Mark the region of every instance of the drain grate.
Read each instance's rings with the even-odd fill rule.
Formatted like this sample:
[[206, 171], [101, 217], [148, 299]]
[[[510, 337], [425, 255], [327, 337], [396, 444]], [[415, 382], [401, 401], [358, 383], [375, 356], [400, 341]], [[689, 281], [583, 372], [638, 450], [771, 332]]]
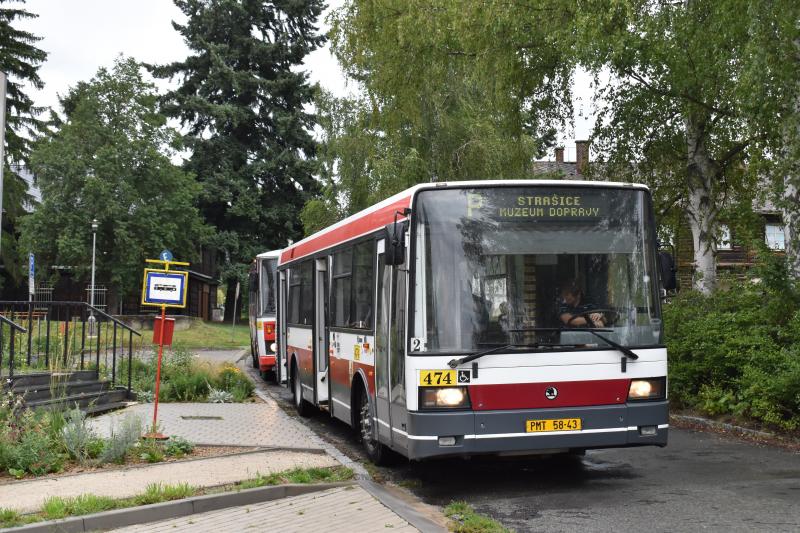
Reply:
[[181, 416], [182, 419], [187, 420], [223, 420], [223, 417], [219, 416], [193, 416], [189, 415], [191, 416]]

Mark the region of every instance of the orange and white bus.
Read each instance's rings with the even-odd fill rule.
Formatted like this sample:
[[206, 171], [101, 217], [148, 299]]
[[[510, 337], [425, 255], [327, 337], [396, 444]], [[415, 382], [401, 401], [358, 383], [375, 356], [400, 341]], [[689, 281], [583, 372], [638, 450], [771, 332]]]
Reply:
[[411, 459], [472, 454], [579, 453], [591, 448], [666, 445], [668, 436], [667, 355], [663, 340], [655, 225], [650, 193], [644, 185], [575, 181], [478, 181], [422, 184], [402, 192], [280, 251], [278, 352], [285, 362], [296, 408], [302, 416], [314, 405], [355, 428], [372, 460], [380, 461], [390, 449]]
[[277, 339], [277, 266], [279, 259], [280, 251], [269, 251], [256, 256], [251, 266], [248, 279], [249, 301], [249, 319], [251, 350], [251, 356], [253, 368], [258, 369], [263, 379], [278, 381], [281, 377], [276, 363]]

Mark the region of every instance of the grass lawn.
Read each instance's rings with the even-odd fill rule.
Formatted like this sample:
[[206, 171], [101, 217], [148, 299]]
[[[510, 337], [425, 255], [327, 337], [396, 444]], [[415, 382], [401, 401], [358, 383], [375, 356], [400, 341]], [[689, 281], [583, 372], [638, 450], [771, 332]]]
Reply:
[[[173, 339], [173, 345], [183, 347], [187, 349], [225, 349], [246, 348], [250, 345], [249, 332], [249, 327], [246, 322], [232, 327], [230, 323], [226, 324], [198, 321], [193, 321], [188, 329], [174, 332]], [[143, 341], [145, 345], [152, 343], [153, 337], [152, 330], [147, 330], [142, 332], [144, 338]]]

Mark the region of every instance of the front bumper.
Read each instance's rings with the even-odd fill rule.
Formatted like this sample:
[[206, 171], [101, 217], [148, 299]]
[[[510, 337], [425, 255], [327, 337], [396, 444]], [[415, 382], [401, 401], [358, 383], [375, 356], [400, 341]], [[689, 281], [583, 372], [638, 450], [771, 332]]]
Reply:
[[276, 357], [275, 353], [270, 355], [263, 355], [259, 357], [259, 370], [263, 372], [270, 371], [275, 367], [276, 361]]
[[[415, 459], [441, 456], [510, 453], [542, 453], [548, 450], [587, 449], [638, 446], [666, 446], [668, 434], [668, 401], [585, 407], [521, 410], [448, 412], [444, 413], [424, 412], [408, 412], [408, 458]], [[562, 431], [543, 433], [525, 433], [526, 420], [580, 418], [582, 422], [582, 429], [578, 431]], [[438, 438], [453, 435], [457, 444], [449, 446], [439, 446]], [[656, 427], [655, 435], [642, 435], [639, 429], [644, 426]]]

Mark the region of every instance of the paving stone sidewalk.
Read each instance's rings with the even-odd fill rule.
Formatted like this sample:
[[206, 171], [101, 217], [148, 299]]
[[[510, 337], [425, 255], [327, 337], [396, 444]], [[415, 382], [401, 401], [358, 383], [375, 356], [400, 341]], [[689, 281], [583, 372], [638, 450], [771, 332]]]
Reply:
[[321, 531], [332, 532], [410, 532], [418, 530], [358, 486], [350, 486], [246, 506], [232, 508], [114, 530], [127, 533], [146, 531], [153, 533], [170, 532], [200, 532], [217, 533], [226, 531], [305, 532]]
[[[179, 435], [199, 445], [255, 446], [306, 450], [310, 449], [321, 450], [326, 448], [325, 443], [309, 429], [284, 413], [274, 400], [268, 398], [265, 403], [222, 404], [198, 403], [160, 403], [158, 416], [161, 430], [165, 435]], [[139, 416], [147, 428], [152, 421], [153, 404], [140, 404], [91, 420], [92, 427], [98, 434], [107, 436], [113, 426], [129, 413]]]
[[0, 483], [0, 506], [23, 512], [29, 512], [39, 510], [46, 499], [53, 496], [70, 497], [86, 494], [116, 498], [124, 498], [144, 492], [147, 486], [152, 483], [172, 484], [185, 483], [197, 487], [208, 487], [231, 483], [249, 478], [299, 467], [328, 467], [340, 464], [327, 454], [277, 450], [159, 464], [115, 470], [101, 471], [19, 482]]

